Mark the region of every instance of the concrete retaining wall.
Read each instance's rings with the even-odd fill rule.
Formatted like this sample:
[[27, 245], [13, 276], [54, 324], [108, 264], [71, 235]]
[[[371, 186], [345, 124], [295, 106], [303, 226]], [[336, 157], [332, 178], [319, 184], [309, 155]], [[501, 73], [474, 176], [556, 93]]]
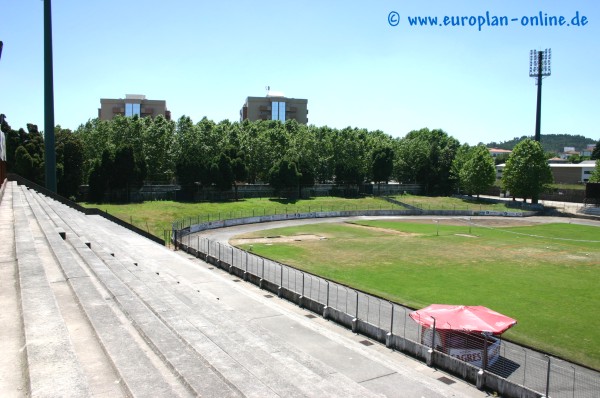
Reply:
[[533, 211], [517, 212], [483, 211], [461, 210], [422, 210], [418, 209], [410, 210], [389, 210], [363, 210], [296, 213], [248, 217], [224, 220], [216, 220], [184, 227], [177, 231], [177, 237], [180, 238], [191, 233], [195, 233], [203, 231], [240, 225], [290, 220], [305, 219], [368, 216], [411, 216], [424, 215], [447, 216], [489, 216], [512, 217], [525, 217], [537, 215], [539, 213]]

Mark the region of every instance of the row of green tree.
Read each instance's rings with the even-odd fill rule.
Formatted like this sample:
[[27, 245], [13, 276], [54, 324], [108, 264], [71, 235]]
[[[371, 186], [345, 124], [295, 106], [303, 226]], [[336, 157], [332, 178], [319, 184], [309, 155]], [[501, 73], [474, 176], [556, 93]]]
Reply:
[[[0, 127], [6, 138], [6, 152], [8, 171], [18, 174], [31, 181], [43, 186], [45, 179], [45, 171], [44, 156], [45, 150], [43, 134], [39, 131], [36, 125], [28, 124], [26, 129], [13, 130], [4, 118]], [[84, 161], [84, 145], [79, 136], [67, 129], [62, 129], [58, 125], [55, 130], [55, 139], [57, 182], [57, 188], [60, 194], [66, 197], [73, 197], [77, 195], [78, 190], [84, 179], [83, 165]]]
[[[437, 195], [460, 191], [471, 194], [483, 193], [496, 180], [494, 163], [486, 147], [463, 145], [442, 130], [423, 129], [412, 131], [402, 138], [394, 138], [382, 132], [348, 127], [343, 129], [302, 125], [293, 120], [285, 121], [231, 122], [227, 120], [217, 123], [205, 118], [195, 123], [186, 115], [174, 122], [160, 116], [153, 118], [134, 117], [116, 117], [111, 121], [90, 120], [74, 131], [56, 128], [58, 191], [65, 196], [74, 196], [80, 184], [90, 184], [90, 200], [105, 201], [107, 191], [124, 192], [119, 199], [126, 201], [129, 190], [146, 182], [177, 182], [189, 192], [208, 185], [223, 190], [236, 189], [238, 183], [268, 182], [283, 195], [293, 195], [298, 187], [328, 182], [343, 185], [354, 185], [372, 181], [378, 183], [394, 180], [404, 183], [420, 183], [425, 194]], [[6, 132], [9, 169], [35, 182], [43, 183], [43, 136], [34, 125], [15, 131], [5, 122], [1, 130]], [[516, 193], [521, 191], [508, 181], [507, 188]], [[507, 182], [511, 167], [508, 161], [504, 175]], [[524, 191], [519, 197], [535, 198], [533, 194]], [[549, 181], [537, 178], [545, 185]]]
[[293, 120], [283, 123], [278, 121], [234, 122], [224, 121], [217, 123], [205, 118], [196, 123], [185, 116], [176, 121], [168, 121], [160, 116], [154, 119], [118, 117], [110, 121], [91, 120], [75, 131], [84, 145], [84, 178], [102, 166], [103, 152], [114, 154], [117, 148], [131, 147], [135, 158], [145, 161], [148, 181], [176, 181], [191, 192], [199, 187], [214, 186], [223, 190], [235, 189], [240, 182], [268, 182], [283, 195], [292, 195], [300, 186], [310, 186], [316, 183], [333, 183], [341, 185], [357, 185], [367, 181], [378, 183], [394, 180], [401, 182], [422, 184], [425, 194], [448, 194], [460, 185], [461, 176], [450, 169], [460, 147], [459, 141], [440, 130], [423, 129], [409, 132], [404, 138], [394, 138], [382, 132], [348, 127], [343, 129], [302, 125]]

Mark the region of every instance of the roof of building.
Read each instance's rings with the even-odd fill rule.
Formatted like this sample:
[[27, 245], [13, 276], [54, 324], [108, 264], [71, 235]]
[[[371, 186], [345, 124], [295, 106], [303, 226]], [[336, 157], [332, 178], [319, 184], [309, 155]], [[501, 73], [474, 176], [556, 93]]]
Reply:
[[[552, 168], [594, 168], [596, 164], [585, 163], [580, 163], [576, 164], [570, 163], [565, 164], [557, 163], [549, 163], [548, 165]], [[495, 166], [499, 168], [503, 168], [507, 165], [504, 163]]]
[[512, 153], [512, 151], [510, 150], [495, 148], [488, 148], [490, 152], [505, 153]]

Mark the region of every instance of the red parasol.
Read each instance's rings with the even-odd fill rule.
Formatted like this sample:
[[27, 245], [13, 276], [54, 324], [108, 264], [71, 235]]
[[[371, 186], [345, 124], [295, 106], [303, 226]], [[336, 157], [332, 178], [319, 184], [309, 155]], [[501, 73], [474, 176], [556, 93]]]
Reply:
[[409, 314], [410, 317], [418, 323], [428, 328], [432, 326], [435, 318], [436, 326], [436, 330], [449, 330], [475, 332], [487, 332], [497, 335], [501, 334], [518, 322], [516, 320], [483, 306], [471, 306], [453, 305], [433, 304], [427, 307]]

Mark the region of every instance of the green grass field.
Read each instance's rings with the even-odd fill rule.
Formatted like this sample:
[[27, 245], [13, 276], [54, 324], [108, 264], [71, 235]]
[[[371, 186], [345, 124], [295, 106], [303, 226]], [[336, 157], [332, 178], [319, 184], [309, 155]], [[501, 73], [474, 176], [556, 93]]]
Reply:
[[[462, 222], [451, 222], [446, 219], [437, 224], [430, 219], [419, 222], [363, 221], [352, 224], [317, 224], [263, 231], [243, 236], [247, 238], [263, 236], [311, 234], [327, 237], [327, 239], [267, 244], [252, 243], [253, 252], [412, 307], [420, 308], [433, 303], [484, 305], [517, 319], [518, 325], [505, 334], [507, 338], [595, 368], [600, 370], [600, 228], [567, 224], [544, 224], [525, 226], [469, 226]], [[249, 250], [250, 243], [239, 245]], [[316, 253], [328, 253], [322, 257]]]

